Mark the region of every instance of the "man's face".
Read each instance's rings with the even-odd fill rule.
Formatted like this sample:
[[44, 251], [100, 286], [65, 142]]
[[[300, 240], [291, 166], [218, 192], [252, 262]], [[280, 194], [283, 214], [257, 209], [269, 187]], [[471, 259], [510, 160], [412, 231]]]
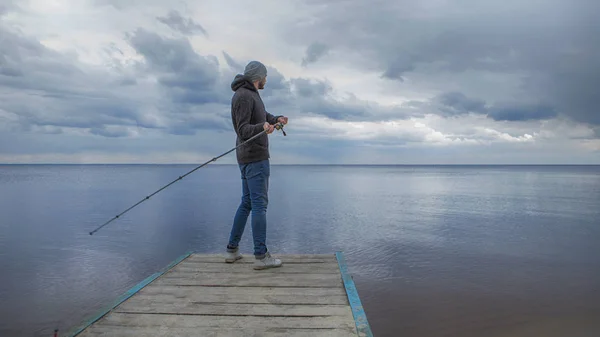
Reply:
[[263, 88], [264, 90], [265, 85], [267, 80], [266, 77], [262, 79], [258, 84], [258, 88], [262, 90]]

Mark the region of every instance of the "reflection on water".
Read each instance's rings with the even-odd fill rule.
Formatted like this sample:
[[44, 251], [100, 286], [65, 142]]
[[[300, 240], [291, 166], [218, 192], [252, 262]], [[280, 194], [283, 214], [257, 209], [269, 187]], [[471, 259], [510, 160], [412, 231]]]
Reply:
[[[600, 207], [600, 167], [352, 167], [276, 166], [272, 168], [267, 245], [275, 253], [327, 253], [344, 250], [375, 336], [600, 336], [600, 290]], [[0, 267], [3, 272], [0, 281], [0, 336], [50, 336], [55, 327], [65, 331], [112, 302], [120, 294], [188, 250], [222, 252], [241, 190], [236, 166], [208, 166], [163, 191], [90, 237], [90, 231], [194, 166], [42, 166], [26, 166], [0, 166]], [[252, 253], [251, 232], [249, 225], [241, 243], [245, 253]]]

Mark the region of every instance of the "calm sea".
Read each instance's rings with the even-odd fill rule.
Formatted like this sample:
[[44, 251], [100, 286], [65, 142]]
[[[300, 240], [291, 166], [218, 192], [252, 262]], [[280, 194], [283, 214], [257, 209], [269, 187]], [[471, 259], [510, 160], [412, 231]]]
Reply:
[[[375, 336], [600, 336], [600, 166], [272, 166], [267, 245], [273, 253], [328, 253], [344, 251]], [[222, 252], [227, 242], [231, 221], [239, 200], [241, 188], [237, 166], [208, 165], [154, 196], [90, 237], [90, 231], [195, 166], [186, 165], [0, 165], [0, 336], [52, 336], [55, 327], [64, 332], [104, 308], [129, 288], [189, 250], [213, 253]], [[250, 225], [242, 241], [243, 253], [252, 254]]]

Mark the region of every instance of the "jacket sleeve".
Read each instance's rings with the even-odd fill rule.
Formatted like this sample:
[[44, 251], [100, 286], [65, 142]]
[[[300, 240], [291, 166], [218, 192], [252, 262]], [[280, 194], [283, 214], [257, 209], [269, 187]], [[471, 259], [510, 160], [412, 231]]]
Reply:
[[266, 119], [268, 123], [273, 125], [277, 123], [277, 119], [280, 117], [282, 117], [282, 115], [279, 115], [275, 116], [271, 114], [268, 112], [266, 112]]
[[251, 119], [252, 115], [252, 102], [245, 98], [241, 98], [237, 100], [234, 106], [233, 117], [235, 121], [236, 129], [237, 134], [244, 140], [246, 140], [259, 133], [263, 131], [263, 127], [262, 123], [256, 124], [250, 124]]

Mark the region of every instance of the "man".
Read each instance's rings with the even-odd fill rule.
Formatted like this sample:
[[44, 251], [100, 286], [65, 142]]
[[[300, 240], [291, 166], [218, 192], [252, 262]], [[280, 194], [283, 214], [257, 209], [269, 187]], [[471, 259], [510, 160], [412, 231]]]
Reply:
[[288, 118], [283, 116], [274, 116], [267, 112], [258, 91], [264, 89], [267, 76], [267, 69], [263, 64], [257, 61], [252, 61], [245, 66], [244, 75], [238, 73], [231, 84], [231, 88], [235, 93], [232, 98], [231, 107], [231, 114], [233, 126], [237, 136], [236, 145], [237, 145], [265, 130], [265, 133], [246, 144], [237, 148], [236, 154], [242, 181], [242, 195], [241, 202], [234, 217], [227, 250], [226, 262], [232, 263], [242, 258], [238, 246], [245, 228], [248, 216], [252, 211], [252, 218], [251, 222], [254, 245], [254, 269], [258, 270], [282, 266], [281, 260], [273, 258], [268, 251], [266, 245], [266, 214], [268, 202], [268, 190], [270, 171], [268, 140], [267, 134], [274, 132], [274, 124], [280, 123], [287, 124]]

